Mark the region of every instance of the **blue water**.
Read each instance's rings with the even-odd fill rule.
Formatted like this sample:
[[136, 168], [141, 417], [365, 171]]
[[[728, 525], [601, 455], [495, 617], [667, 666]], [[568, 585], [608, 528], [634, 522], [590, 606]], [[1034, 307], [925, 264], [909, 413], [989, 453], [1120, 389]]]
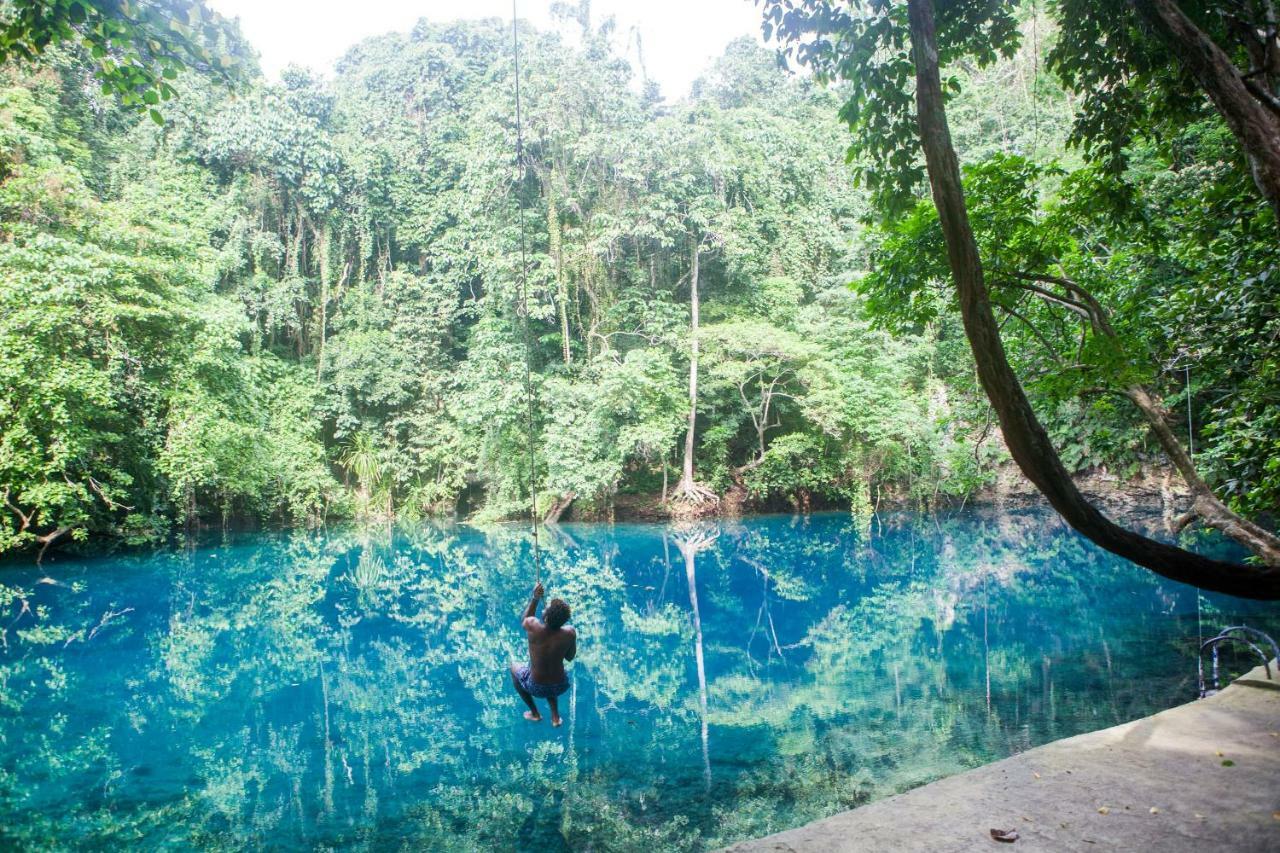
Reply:
[[968, 514], [883, 516], [866, 531], [846, 515], [757, 518], [685, 529], [658, 525], [565, 525], [545, 543], [548, 593], [568, 599], [581, 639], [562, 729], [526, 723], [505, 674], [508, 659], [522, 652], [518, 615], [533, 579], [528, 542], [520, 529], [420, 526], [218, 536], [163, 553], [4, 566], [0, 579], [0, 846], [38, 848], [699, 850], [779, 830], [1053, 740], [1119, 723], [1195, 698], [1195, 638], [1232, 622], [1280, 630], [1280, 611], [1167, 582], [1101, 552], [1045, 514]]

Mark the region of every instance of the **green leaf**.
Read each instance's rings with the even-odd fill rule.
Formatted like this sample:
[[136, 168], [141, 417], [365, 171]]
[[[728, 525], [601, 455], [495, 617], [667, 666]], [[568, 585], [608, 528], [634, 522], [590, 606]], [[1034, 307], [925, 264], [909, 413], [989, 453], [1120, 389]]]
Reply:
[[165, 124], [164, 118], [158, 110], [154, 109], [148, 111], [151, 118], [157, 125], [162, 126]]

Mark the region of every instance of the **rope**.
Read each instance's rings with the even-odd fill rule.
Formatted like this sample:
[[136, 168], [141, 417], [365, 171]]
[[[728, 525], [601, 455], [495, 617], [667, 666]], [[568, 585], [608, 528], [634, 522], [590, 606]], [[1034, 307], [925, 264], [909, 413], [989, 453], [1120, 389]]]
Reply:
[[1039, 117], [1039, 88], [1038, 84], [1040, 55], [1038, 32], [1038, 3], [1033, 0], [1031, 26], [1033, 46], [1033, 90], [1032, 94], [1033, 104], [1033, 133], [1032, 154], [1033, 158], [1038, 152], [1040, 136]]
[[512, 20], [515, 87], [517, 191], [521, 265], [520, 270], [519, 296], [523, 315], [523, 330], [525, 354], [525, 393], [527, 404], [527, 445], [528, 481], [530, 496], [530, 520], [536, 581], [541, 582], [541, 565], [538, 523], [536, 463], [535, 454], [535, 409], [531, 366], [532, 358], [532, 345], [527, 294], [527, 274], [528, 270], [525, 203], [520, 188], [526, 173], [526, 164], [523, 144], [520, 77], [519, 42], [517, 14], [517, 0], [512, 0]]
[[[1188, 458], [1194, 459], [1194, 442], [1192, 404], [1192, 392], [1190, 382], [1190, 360], [1184, 365], [1185, 379], [1185, 391], [1187, 399]], [[1197, 632], [1198, 650], [1202, 647], [1204, 641], [1202, 623], [1201, 590], [1197, 585], [1196, 589], [1197, 599]]]

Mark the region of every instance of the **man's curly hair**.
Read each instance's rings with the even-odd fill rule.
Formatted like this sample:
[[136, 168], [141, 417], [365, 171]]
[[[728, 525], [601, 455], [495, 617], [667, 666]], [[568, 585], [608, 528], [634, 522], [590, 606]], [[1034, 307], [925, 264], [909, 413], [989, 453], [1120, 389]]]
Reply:
[[543, 616], [544, 621], [547, 626], [553, 629], [557, 629], [563, 626], [570, 618], [570, 609], [566, 602], [558, 598], [554, 598], [548, 602], [545, 608]]

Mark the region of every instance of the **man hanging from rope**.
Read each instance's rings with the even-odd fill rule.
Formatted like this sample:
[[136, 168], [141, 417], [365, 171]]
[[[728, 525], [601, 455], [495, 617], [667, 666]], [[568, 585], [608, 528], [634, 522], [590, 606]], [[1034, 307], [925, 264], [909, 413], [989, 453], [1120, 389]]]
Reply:
[[546, 604], [542, 621], [535, 616], [538, 604], [545, 594], [541, 581], [534, 585], [531, 598], [522, 616], [522, 626], [527, 634], [530, 664], [526, 665], [511, 664], [510, 669], [513, 685], [529, 709], [523, 715], [528, 721], [537, 722], [542, 719], [535, 702], [535, 697], [546, 699], [550, 709], [552, 726], [559, 727], [562, 721], [559, 713], [557, 699], [569, 689], [570, 683], [564, 667], [565, 661], [572, 661], [576, 654], [576, 630], [566, 623], [570, 616], [570, 607], [562, 600], [556, 597]]

